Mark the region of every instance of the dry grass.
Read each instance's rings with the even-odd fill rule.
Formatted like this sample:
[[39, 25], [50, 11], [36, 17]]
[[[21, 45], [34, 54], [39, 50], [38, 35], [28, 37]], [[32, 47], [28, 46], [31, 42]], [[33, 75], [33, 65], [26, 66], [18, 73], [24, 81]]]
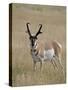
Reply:
[[[63, 7], [59, 7], [55, 6], [57, 7], [49, 6], [39, 6], [27, 5], [17, 4], [13, 4], [13, 9], [12, 24], [13, 22], [12, 27], [12, 82], [13, 86], [29, 85], [33, 85], [50, 84], [54, 84], [65, 83], [66, 81], [66, 74], [65, 76], [66, 70], [66, 53], [64, 52], [66, 52], [65, 48], [66, 50], [66, 25], [65, 27], [66, 23], [66, 13], [65, 9], [67, 8]], [[43, 29], [42, 27], [43, 34], [39, 35], [39, 39], [44, 41], [49, 39], [52, 40], [56, 40], [60, 42], [63, 47], [63, 55], [62, 62], [64, 69], [64, 75], [63, 72], [61, 70], [59, 63], [58, 65], [59, 69], [58, 72], [56, 68], [55, 70], [50, 62], [47, 62], [43, 63], [42, 71], [40, 73], [39, 67], [39, 63], [37, 63], [37, 69], [34, 73], [33, 70], [33, 65], [32, 58], [30, 54], [29, 41], [27, 33], [25, 33], [26, 29], [26, 23], [29, 22], [31, 23], [31, 27], [30, 28], [33, 33], [37, 32], [38, 28], [38, 24], [42, 23], [43, 25]]]

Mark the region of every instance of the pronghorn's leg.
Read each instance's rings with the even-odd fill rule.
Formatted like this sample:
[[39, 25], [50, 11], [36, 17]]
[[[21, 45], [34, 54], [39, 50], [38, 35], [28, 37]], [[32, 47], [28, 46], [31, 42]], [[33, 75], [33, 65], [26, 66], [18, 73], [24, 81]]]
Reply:
[[55, 61], [55, 57], [53, 57], [51, 61], [52, 65], [53, 64], [55, 70], [55, 67], [58, 69], [57, 65]]
[[53, 60], [53, 61], [56, 67], [58, 68], [58, 67], [55, 61], [56, 59], [54, 55]]
[[61, 70], [63, 73], [64, 75], [64, 68], [62, 64], [60, 55], [57, 57], [56, 55], [56, 59], [61, 67], [62, 70]]
[[57, 56], [55, 56], [56, 59], [60, 65], [63, 70], [63, 66], [61, 60], [61, 55]]
[[56, 63], [54, 59], [53, 61], [55, 66], [58, 68]]
[[36, 61], [34, 61], [33, 64], [33, 69], [35, 72], [36, 68]]
[[64, 70], [61, 60], [60, 56], [59, 59], [57, 59], [60, 65], [63, 72], [64, 74]]
[[42, 61], [40, 61], [40, 71], [42, 68]]
[[52, 58], [51, 62], [55, 70], [55, 65], [53, 61], [53, 60]]
[[59, 62], [61, 66], [62, 70], [63, 68], [63, 66], [61, 60], [61, 56], [59, 54]]

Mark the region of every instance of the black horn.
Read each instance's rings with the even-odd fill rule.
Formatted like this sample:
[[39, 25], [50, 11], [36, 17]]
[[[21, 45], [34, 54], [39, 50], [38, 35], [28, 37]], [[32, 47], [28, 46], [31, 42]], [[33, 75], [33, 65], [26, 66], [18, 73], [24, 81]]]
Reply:
[[27, 29], [27, 33], [28, 31], [29, 36], [31, 36], [30, 29], [29, 31], [29, 26], [27, 26], [31, 23], [26, 23]]
[[40, 27], [37, 33], [36, 32], [36, 36], [37, 36], [43, 32], [41, 32], [42, 24], [38, 24], [40, 25]]

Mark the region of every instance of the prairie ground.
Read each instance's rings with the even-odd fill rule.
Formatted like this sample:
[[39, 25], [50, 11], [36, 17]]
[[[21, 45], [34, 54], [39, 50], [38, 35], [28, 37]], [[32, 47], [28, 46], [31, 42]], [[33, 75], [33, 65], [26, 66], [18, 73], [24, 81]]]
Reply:
[[[33, 5], [13, 4], [12, 9], [12, 84], [13, 86], [30, 85], [41, 85], [54, 84], [65, 83], [66, 81], [66, 7], [60, 6], [45, 6]], [[39, 25], [40, 24], [44, 25], [42, 27], [43, 34], [39, 35], [38, 39], [43, 41], [43, 42], [47, 40], [57, 40], [62, 45], [63, 49], [62, 63], [64, 68], [64, 74], [62, 71], [60, 65], [56, 62], [58, 66], [59, 69], [54, 69], [53, 65], [49, 62], [47, 62], [43, 63], [43, 66], [41, 72], [39, 68], [39, 63], [37, 63], [37, 69], [34, 73], [33, 68], [33, 63], [32, 58], [30, 52], [30, 46], [29, 37], [27, 33], [26, 32], [27, 28], [26, 27], [26, 23], [29, 22], [31, 23], [30, 27], [31, 33], [36, 33], [38, 31]]]

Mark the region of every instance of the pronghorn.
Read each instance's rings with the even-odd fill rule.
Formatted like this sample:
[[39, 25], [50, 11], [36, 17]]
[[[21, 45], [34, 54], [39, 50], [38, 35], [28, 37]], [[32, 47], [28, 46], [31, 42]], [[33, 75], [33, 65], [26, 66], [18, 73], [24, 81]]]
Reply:
[[42, 24], [39, 24], [40, 27], [38, 31], [35, 35], [32, 35], [30, 31], [29, 26], [30, 23], [26, 23], [27, 28], [27, 32], [29, 35], [30, 45], [31, 49], [31, 53], [33, 60], [34, 66], [33, 64], [34, 68], [35, 71], [36, 67], [36, 63], [39, 62], [40, 62], [40, 70], [42, 67], [42, 62], [48, 60], [53, 64], [53, 65], [55, 69], [55, 65], [57, 68], [57, 65], [55, 61], [56, 60], [58, 60], [62, 68], [63, 68], [61, 61], [62, 55], [62, 47], [60, 43], [56, 41], [47, 42], [49, 41], [45, 42], [46, 43], [36, 40], [38, 39], [37, 36], [43, 32], [41, 32]]

